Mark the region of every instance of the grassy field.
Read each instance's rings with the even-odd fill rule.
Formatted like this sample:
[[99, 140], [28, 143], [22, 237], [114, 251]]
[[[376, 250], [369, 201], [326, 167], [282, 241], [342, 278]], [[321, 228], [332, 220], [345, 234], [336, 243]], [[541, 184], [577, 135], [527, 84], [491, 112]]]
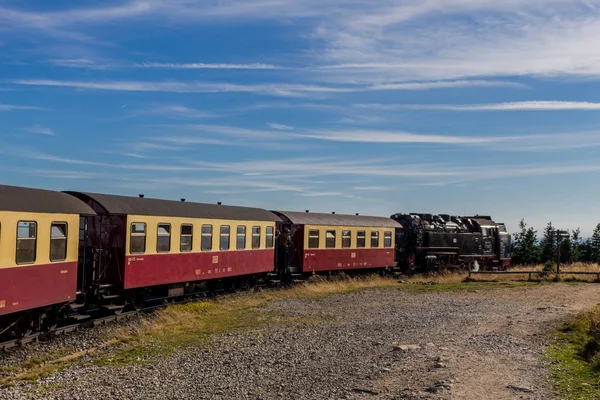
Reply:
[[[211, 335], [234, 330], [258, 328], [270, 324], [304, 324], [317, 322], [312, 320], [302, 319], [274, 312], [265, 307], [272, 302], [293, 299], [307, 299], [371, 289], [386, 288], [415, 292], [450, 291], [477, 291], [535, 286], [552, 281], [555, 275], [540, 276], [539, 282], [527, 282], [527, 275], [476, 275], [470, 280], [465, 272], [395, 277], [384, 277], [373, 275], [351, 278], [342, 274], [332, 278], [313, 277], [307, 282], [286, 288], [261, 290], [253, 293], [244, 293], [220, 297], [210, 300], [170, 306], [145, 316], [140, 316], [133, 328], [116, 329], [112, 337], [108, 337], [105, 343], [98, 347], [74, 353], [59, 350], [40, 358], [3, 371], [6, 377], [0, 379], [0, 385], [10, 385], [17, 381], [31, 381], [50, 374], [77, 361], [81, 361], [98, 365], [124, 366], [134, 363], [152, 362], [152, 358], [184, 349], [189, 346], [205, 345]], [[597, 270], [599, 266], [576, 265], [564, 267], [564, 271], [571, 270]], [[542, 270], [543, 266], [536, 266], [536, 270]], [[522, 270], [532, 270], [531, 266]]]
[[552, 370], [556, 388], [561, 392], [561, 399], [597, 399], [600, 392], [600, 306], [582, 313], [574, 317], [551, 334], [551, 345], [547, 350], [547, 354], [551, 361], [553, 366]]

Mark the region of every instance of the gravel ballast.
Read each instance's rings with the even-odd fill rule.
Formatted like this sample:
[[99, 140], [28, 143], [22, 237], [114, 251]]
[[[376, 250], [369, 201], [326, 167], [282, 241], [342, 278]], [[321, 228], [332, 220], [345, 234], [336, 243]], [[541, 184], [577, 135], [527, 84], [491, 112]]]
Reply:
[[[162, 357], [151, 362], [129, 365], [125, 367], [101, 366], [79, 362], [35, 384], [20, 383], [13, 387], [0, 389], [0, 399], [220, 399], [524, 399], [550, 399], [554, 397], [544, 353], [548, 332], [570, 314], [598, 303], [600, 286], [593, 284], [556, 284], [522, 288], [452, 292], [412, 292], [395, 288], [371, 290], [322, 298], [278, 301], [268, 305], [268, 311], [293, 317], [300, 322], [283, 326], [279, 324], [216, 335], [206, 345]], [[64, 341], [72, 344], [73, 352], [100, 344], [108, 331], [117, 327], [107, 326], [57, 339], [56, 344], [40, 344], [5, 355], [0, 365], [8, 366], [31, 357], [38, 357]]]

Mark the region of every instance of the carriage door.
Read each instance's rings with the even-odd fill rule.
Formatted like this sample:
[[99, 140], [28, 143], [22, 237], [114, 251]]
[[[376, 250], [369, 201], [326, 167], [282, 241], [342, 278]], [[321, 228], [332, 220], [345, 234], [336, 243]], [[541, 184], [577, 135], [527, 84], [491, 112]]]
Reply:
[[88, 238], [88, 217], [84, 216], [80, 216], [79, 235], [79, 239], [78, 246], [79, 250], [78, 255], [77, 292], [79, 293], [84, 292], [84, 290], [89, 283], [89, 275], [93, 269], [93, 258], [89, 249]]

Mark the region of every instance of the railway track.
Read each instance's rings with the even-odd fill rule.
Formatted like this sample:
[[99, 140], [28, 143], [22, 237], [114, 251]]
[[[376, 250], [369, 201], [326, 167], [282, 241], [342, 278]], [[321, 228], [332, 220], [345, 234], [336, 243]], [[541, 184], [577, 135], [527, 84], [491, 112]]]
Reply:
[[[143, 314], [147, 314], [169, 306], [188, 303], [213, 298], [217, 296], [224, 297], [237, 294], [249, 293], [259, 288], [280, 286], [278, 285], [260, 283], [253, 286], [249, 286], [244, 289], [237, 287], [222, 288], [206, 291], [192, 293], [185, 297], [177, 300], [172, 298], [157, 298], [147, 300], [148, 305], [138, 310], [116, 313], [111, 315], [94, 317], [90, 316], [89, 318], [66, 325], [57, 327], [49, 331], [32, 333], [21, 338], [0, 341], [0, 352], [24, 346], [33, 342], [50, 340], [55, 337], [67, 334], [80, 329], [90, 329], [107, 323], [129, 319]], [[289, 283], [292, 284], [300, 281], [296, 280]]]
[[70, 333], [82, 328], [92, 328], [107, 323], [131, 318], [138, 315], [143, 312], [148, 312], [152, 310], [145, 310], [125, 312], [119, 315], [113, 315], [91, 319], [55, 328], [47, 332], [38, 332], [16, 339], [0, 342], [0, 351], [6, 351], [12, 348], [21, 347], [36, 341], [50, 340], [54, 337]]

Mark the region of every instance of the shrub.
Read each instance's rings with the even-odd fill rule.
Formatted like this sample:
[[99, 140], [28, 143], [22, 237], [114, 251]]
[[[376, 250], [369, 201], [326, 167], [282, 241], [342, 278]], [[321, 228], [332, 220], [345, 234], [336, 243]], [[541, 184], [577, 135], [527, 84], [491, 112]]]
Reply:
[[544, 265], [543, 271], [546, 272], [556, 272], [557, 268], [557, 266], [555, 262], [553, 261], [547, 261]]

